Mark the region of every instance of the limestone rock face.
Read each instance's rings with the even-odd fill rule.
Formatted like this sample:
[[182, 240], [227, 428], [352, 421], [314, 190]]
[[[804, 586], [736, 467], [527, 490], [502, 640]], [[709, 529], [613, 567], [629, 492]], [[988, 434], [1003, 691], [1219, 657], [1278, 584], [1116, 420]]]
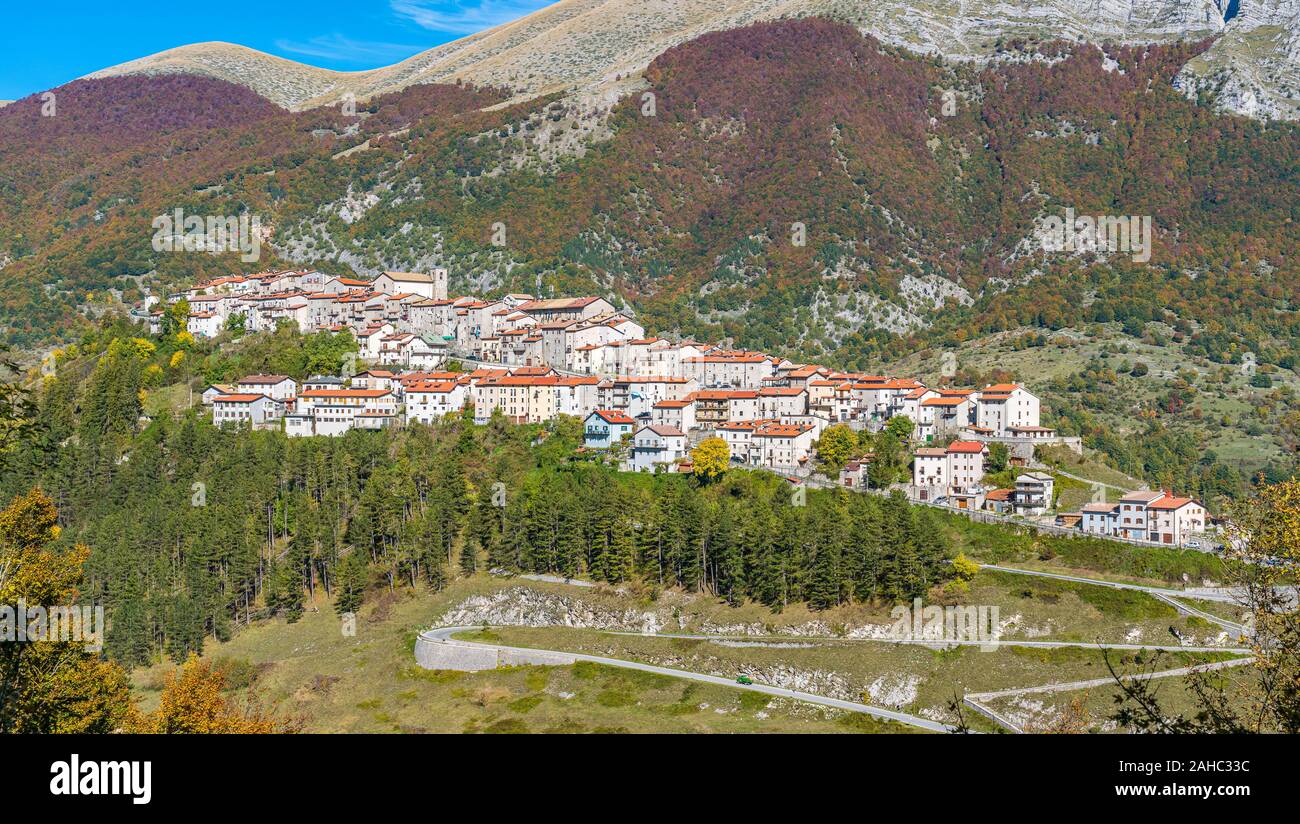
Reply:
[[421, 53], [394, 65], [369, 71], [344, 73], [316, 68], [227, 43], [202, 43], [173, 49], [96, 72], [90, 78], [137, 73], [197, 73], [245, 85], [282, 106], [295, 109], [333, 103], [350, 94], [362, 99], [417, 83], [463, 81], [514, 89], [521, 98], [558, 91], [614, 96], [635, 86], [637, 73], [666, 49], [709, 32], [784, 17], [821, 16], [845, 21], [891, 45], [961, 60], [987, 60], [994, 55], [998, 41], [1028, 37], [1137, 43], [1218, 38], [1211, 49], [1185, 67], [1178, 84], [1189, 95], [1215, 90], [1219, 107], [1256, 118], [1300, 118], [1300, 0], [888, 0], [562, 0], [521, 19]]

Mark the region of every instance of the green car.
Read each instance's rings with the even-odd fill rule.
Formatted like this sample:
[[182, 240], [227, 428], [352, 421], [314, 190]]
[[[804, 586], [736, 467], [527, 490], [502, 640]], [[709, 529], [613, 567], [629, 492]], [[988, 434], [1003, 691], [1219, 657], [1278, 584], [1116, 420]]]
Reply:
[[754, 682], [747, 676], [742, 675], [737, 678], [737, 683], [744, 685], [753, 685]]

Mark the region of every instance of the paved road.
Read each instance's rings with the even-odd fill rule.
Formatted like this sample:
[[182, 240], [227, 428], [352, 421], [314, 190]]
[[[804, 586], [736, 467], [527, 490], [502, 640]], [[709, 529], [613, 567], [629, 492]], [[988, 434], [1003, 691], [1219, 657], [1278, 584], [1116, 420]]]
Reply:
[[1026, 575], [1143, 592], [1169, 604], [1183, 614], [1192, 615], [1211, 622], [1223, 628], [1234, 638], [1240, 639], [1251, 634], [1249, 629], [1244, 625], [1221, 618], [1192, 606], [1179, 599], [1184, 598], [1194, 598], [1225, 603], [1237, 603], [1231, 591], [1214, 592], [1205, 590], [1193, 596], [1179, 590], [1107, 581], [1095, 579], [985, 564], [980, 564], [981, 568]]
[[[744, 685], [727, 678], [630, 661], [556, 650], [550, 652], [604, 665], [653, 673], [700, 682], [746, 690], [866, 714], [936, 732], [949, 732], [953, 730], [951, 726], [920, 717], [875, 706], [761, 684]], [[451, 637], [456, 633], [479, 630], [483, 627], [448, 627], [425, 631], [421, 636], [427, 640], [473, 647], [503, 650], [538, 651], [501, 645], [457, 640]]]
[[738, 636], [703, 634], [663, 633], [640, 633], [629, 631], [609, 631], [605, 634], [626, 636], [750, 643], [754, 644], [825, 643], [835, 642], [900, 644], [933, 647], [972, 646], [1046, 648], [1080, 648], [1126, 650], [1132, 651], [1149, 650], [1195, 652], [1229, 652], [1247, 654], [1253, 651], [1242, 647], [1209, 646], [1159, 645], [1135, 643], [1111, 643], [1072, 641], [999, 640], [995, 641], [966, 640], [873, 638], [869, 637], [850, 638], [844, 637], [778, 635], [774, 636]]
[[[967, 706], [1014, 733], [1024, 733], [1023, 728], [1010, 719], [990, 707], [984, 702], [998, 698], [1034, 694], [1062, 692], [1110, 686], [1115, 684], [1114, 678], [1109, 677], [1082, 681], [1049, 684], [1024, 688], [1016, 688], [992, 692], [966, 694], [962, 700]], [[1253, 663], [1254, 658], [1243, 658], [1233, 660], [1173, 669], [1152, 673], [1143, 673], [1121, 676], [1125, 681], [1158, 679], [1245, 665]]]
[[1119, 486], [1076, 475], [1053, 466], [1047, 464], [1038, 463], [1031, 465], [1029, 469], [1039, 469], [1056, 473], [1068, 478], [1092, 485], [1097, 485], [1118, 491], [1122, 493], [1126, 494], [1132, 490]]
[[1231, 594], [1227, 592], [1207, 592], [1193, 596], [1171, 587], [1158, 587], [1118, 582], [1026, 569], [987, 564], [980, 564], [981, 568], [1016, 574], [1033, 576], [1121, 589], [1140, 591], [1151, 594], [1181, 597], [1194, 597], [1206, 600], [1235, 603]]

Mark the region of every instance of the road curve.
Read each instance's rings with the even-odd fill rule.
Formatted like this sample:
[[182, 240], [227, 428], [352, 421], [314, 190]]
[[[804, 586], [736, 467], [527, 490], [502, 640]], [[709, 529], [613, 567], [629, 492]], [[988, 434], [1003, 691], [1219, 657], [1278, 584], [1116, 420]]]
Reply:
[[422, 632], [420, 637], [429, 642], [457, 645], [474, 648], [527, 652], [546, 652], [609, 666], [646, 672], [705, 683], [741, 689], [869, 715], [935, 732], [950, 732], [955, 729], [949, 725], [912, 715], [866, 704], [761, 684], [741, 684], [731, 679], [626, 660], [556, 650], [549, 651], [459, 640], [451, 637], [458, 633], [480, 630], [484, 627], [442, 627]]
[[1004, 572], [1087, 584], [1142, 592], [1152, 596], [1172, 606], [1180, 612], [1198, 617], [1213, 623], [1226, 630], [1233, 638], [1240, 639], [1251, 634], [1250, 629], [1244, 625], [1221, 618], [1192, 606], [1178, 599], [1206, 600], [1224, 603], [1236, 603], [1235, 598], [1229, 593], [1205, 593], [1189, 594], [1181, 590], [1107, 581], [1068, 575], [987, 564], [981, 564], [980, 568]]

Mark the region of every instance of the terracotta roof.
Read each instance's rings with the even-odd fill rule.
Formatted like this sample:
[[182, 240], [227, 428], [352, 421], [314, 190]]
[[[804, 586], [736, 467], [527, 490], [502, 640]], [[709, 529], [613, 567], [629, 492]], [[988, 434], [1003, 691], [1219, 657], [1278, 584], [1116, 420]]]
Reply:
[[754, 437], [763, 437], [794, 438], [812, 430], [811, 426], [788, 425], [782, 424], [770, 424], [757, 429], [754, 433]]
[[625, 413], [617, 410], [595, 410], [592, 414], [597, 416], [612, 424], [633, 424], [636, 422], [632, 418]]
[[545, 311], [560, 311], [581, 309], [601, 299], [597, 297], [586, 297], [582, 298], [567, 298], [540, 300], [534, 300], [518, 305], [517, 309], [524, 312]]
[[952, 453], [981, 453], [987, 448], [984, 443], [976, 441], [953, 441], [947, 448], [947, 452]]
[[765, 362], [767, 358], [761, 355], [746, 356], [718, 355], [709, 355], [705, 356], [686, 358], [684, 362], [693, 363], [744, 363], [744, 364]]
[[825, 371], [824, 368], [816, 365], [804, 365], [790, 370], [788, 374], [792, 378], [805, 378]]
[[697, 400], [720, 400], [743, 399], [755, 399], [759, 396], [757, 390], [700, 390], [693, 393]]
[[404, 384], [410, 382], [436, 382], [455, 381], [464, 376], [465, 373], [427, 371], [415, 371], [402, 374], [398, 379]]
[[405, 385], [405, 391], [409, 394], [446, 394], [452, 392], [461, 385], [454, 381], [418, 381]]
[[1121, 497], [1120, 501], [1124, 503], [1151, 503], [1165, 496], [1162, 491], [1142, 490], [1127, 493]]
[[433, 278], [430, 274], [405, 272], [393, 272], [387, 271], [382, 274], [395, 281], [404, 282], [433, 283]]
[[267, 396], [259, 393], [243, 393], [239, 394], [222, 395], [215, 397], [214, 402], [241, 403], [249, 403], [261, 399], [266, 399], [271, 400]]
[[1150, 504], [1148, 508], [1156, 510], [1169, 511], [1179, 509], [1190, 504], [1196, 503], [1193, 499], [1189, 498], [1171, 496], [1167, 496]]

